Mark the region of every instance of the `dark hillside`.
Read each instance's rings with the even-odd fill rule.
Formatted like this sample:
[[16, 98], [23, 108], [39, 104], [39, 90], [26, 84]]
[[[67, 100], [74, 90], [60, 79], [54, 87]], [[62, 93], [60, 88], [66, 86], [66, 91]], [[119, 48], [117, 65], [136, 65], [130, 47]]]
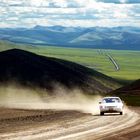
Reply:
[[121, 94], [134, 95], [140, 95], [140, 79], [126, 86], [120, 88], [112, 92], [114, 93]]
[[90, 93], [105, 93], [117, 88], [119, 86], [117, 82], [113, 79], [102, 74], [96, 71], [90, 69], [78, 64], [71, 62], [59, 59], [41, 56], [33, 53], [17, 49], [11, 49], [13, 50], [9, 50], [1, 52], [0, 53], [0, 80], [1, 84], [8, 83], [11, 81], [15, 81], [22, 85], [26, 86], [37, 87], [46, 88], [44, 89], [53, 90], [54, 88], [56, 83], [68, 88], [69, 89], [75, 88], [79, 88], [84, 91]]

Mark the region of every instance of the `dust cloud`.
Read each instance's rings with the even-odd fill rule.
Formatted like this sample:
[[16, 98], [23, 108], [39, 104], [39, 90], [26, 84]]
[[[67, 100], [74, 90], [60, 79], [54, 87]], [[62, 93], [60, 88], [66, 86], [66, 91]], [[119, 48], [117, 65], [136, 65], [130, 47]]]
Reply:
[[58, 84], [55, 84], [55, 89], [52, 94], [47, 92], [47, 91], [40, 89], [36, 89], [26, 88], [19, 85], [14, 85], [16, 84], [12, 85], [0, 86], [0, 106], [3, 107], [13, 108], [22, 109], [44, 109], [63, 110], [75, 110], [80, 111], [85, 113], [98, 114], [99, 114], [98, 102], [100, 101], [102, 97], [98, 95], [94, 96], [85, 95], [81, 90], [77, 89], [69, 90]]

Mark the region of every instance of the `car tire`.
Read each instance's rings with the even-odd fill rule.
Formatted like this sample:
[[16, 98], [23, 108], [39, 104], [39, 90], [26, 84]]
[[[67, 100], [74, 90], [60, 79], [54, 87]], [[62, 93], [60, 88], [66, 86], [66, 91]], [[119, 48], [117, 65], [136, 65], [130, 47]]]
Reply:
[[123, 112], [120, 112], [120, 115], [123, 115]]
[[103, 116], [104, 114], [104, 112], [100, 112], [100, 115]]

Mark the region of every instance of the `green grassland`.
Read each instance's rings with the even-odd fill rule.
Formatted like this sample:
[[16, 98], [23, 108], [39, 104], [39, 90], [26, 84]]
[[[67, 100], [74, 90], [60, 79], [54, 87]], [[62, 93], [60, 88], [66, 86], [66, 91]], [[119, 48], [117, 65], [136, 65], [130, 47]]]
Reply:
[[47, 56], [59, 58], [72, 61], [86, 66], [94, 69], [119, 80], [126, 81], [130, 81], [135, 80], [140, 78], [140, 51], [114, 50], [107, 50], [107, 53], [111, 54], [118, 64], [120, 68], [119, 72], [118, 70], [117, 72], [113, 64], [106, 55], [106, 52], [95, 49], [90, 49], [72, 48], [53, 47], [40, 48], [41, 48], [29, 49], [29, 50], [38, 54]]
[[[6, 41], [0, 41], [0, 51], [2, 51], [10, 49], [14, 49], [15, 48], [27, 50], [33, 48], [32, 46], [27, 45], [17, 44]], [[35, 48], [35, 47], [34, 46], [34, 48]]]
[[[42, 55], [52, 57], [60, 58], [66, 60], [72, 61], [78, 63], [96, 70], [101, 72], [107, 75], [117, 79], [121, 81], [130, 81], [138, 79], [140, 79], [140, 51], [119, 50], [105, 50], [93, 49], [73, 48], [58, 47], [52, 46], [48, 46], [42, 47], [38, 46], [38, 47], [23, 45], [19, 45], [11, 44], [3, 42], [0, 42], [0, 51], [12, 48], [19, 48], [23, 49]], [[106, 55], [106, 53], [108, 53], [115, 59], [118, 64], [120, 68], [119, 72], [118, 70], [117, 72], [113, 64]]]

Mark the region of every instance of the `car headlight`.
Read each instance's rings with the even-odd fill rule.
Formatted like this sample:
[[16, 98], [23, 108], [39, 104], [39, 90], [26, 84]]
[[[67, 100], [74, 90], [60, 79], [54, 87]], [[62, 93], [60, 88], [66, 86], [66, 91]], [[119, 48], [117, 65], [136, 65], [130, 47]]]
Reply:
[[105, 106], [101, 105], [100, 108], [101, 109], [105, 108]]

